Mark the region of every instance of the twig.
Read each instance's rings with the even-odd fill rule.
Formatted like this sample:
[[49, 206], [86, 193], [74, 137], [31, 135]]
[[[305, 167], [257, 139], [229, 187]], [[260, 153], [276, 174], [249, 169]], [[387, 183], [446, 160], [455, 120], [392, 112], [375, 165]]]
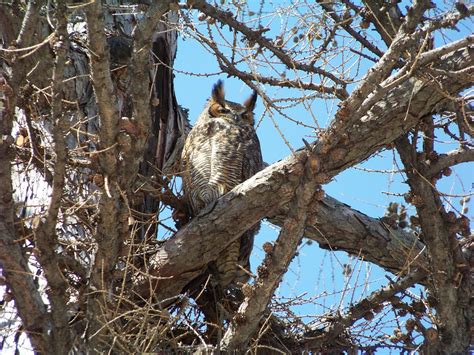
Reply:
[[314, 331], [310, 331], [305, 334], [302, 344], [307, 349], [320, 348], [321, 344], [332, 344], [343, 332], [362, 318], [373, 312], [374, 308], [379, 308], [382, 303], [388, 300], [397, 293], [403, 291], [408, 288], [419, 282], [427, 276], [426, 272], [414, 271], [395, 282], [391, 282], [386, 286], [374, 292], [356, 304], [350, 307], [349, 311], [342, 315], [336, 315], [334, 319], [331, 319], [331, 324], [324, 330], [318, 329]]

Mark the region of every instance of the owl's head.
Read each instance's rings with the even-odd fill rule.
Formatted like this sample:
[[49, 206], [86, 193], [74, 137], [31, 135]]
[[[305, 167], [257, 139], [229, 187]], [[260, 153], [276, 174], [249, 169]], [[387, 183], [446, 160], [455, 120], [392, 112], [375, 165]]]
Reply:
[[223, 83], [220, 79], [213, 87], [211, 96], [208, 107], [209, 116], [214, 117], [219, 117], [227, 119], [231, 121], [246, 123], [252, 125], [254, 124], [254, 116], [253, 111], [255, 107], [257, 98], [257, 93], [255, 90], [252, 94], [242, 105], [231, 101], [225, 100], [225, 95]]

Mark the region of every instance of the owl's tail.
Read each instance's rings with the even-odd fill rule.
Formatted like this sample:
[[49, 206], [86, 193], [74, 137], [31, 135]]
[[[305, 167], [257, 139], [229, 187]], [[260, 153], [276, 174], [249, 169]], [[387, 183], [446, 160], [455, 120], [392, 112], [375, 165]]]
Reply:
[[259, 224], [254, 226], [243, 234], [239, 239], [232, 243], [225, 249], [221, 253], [215, 263], [215, 267], [217, 271], [216, 277], [221, 288], [225, 289], [231, 286], [246, 283], [251, 275], [250, 268], [250, 257], [253, 246], [255, 236], [259, 229]]

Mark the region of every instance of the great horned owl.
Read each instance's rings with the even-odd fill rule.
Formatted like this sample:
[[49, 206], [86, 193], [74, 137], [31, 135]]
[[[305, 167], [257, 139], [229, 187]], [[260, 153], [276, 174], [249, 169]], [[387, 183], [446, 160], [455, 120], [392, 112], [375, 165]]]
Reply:
[[[263, 164], [259, 141], [254, 128], [254, 112], [257, 96], [255, 91], [242, 105], [226, 100], [222, 81], [219, 80], [213, 87], [211, 97], [187, 138], [182, 152], [183, 178], [183, 184], [184, 192], [190, 206], [192, 216], [197, 215], [203, 208], [231, 190], [237, 185], [249, 178], [262, 169]], [[255, 226], [226, 248], [215, 262], [215, 268], [217, 272], [218, 284], [224, 289], [232, 284], [247, 281], [248, 277], [246, 272], [241, 269], [249, 270], [249, 260], [255, 234], [259, 226]]]

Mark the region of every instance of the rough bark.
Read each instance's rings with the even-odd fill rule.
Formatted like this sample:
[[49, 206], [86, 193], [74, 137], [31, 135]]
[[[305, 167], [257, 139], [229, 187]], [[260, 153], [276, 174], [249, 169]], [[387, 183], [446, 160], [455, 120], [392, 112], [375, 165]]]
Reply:
[[[22, 99], [22, 91], [25, 77], [36, 61], [31, 55], [24, 58], [18, 58], [17, 52], [7, 53], [8, 59], [13, 59], [12, 76], [7, 84], [7, 75], [2, 58], [1, 87], [0, 128], [0, 198], [1, 202], [0, 207], [0, 257], [2, 272], [13, 295], [18, 313], [34, 347], [40, 351], [44, 351], [50, 347], [51, 340], [47, 331], [50, 325], [50, 319], [45, 305], [38, 290], [26, 256], [15, 227], [15, 209], [12, 185], [12, 163], [14, 159], [13, 145], [14, 140], [11, 134], [16, 106], [18, 101]], [[33, 44], [38, 25], [39, 10], [44, 2], [41, 1], [29, 1], [18, 33], [7, 25], [19, 20], [12, 18], [11, 12], [2, 9], [1, 19], [7, 19], [1, 25], [6, 40], [12, 41], [11, 49], [27, 47]], [[47, 65], [46, 59], [43, 65]]]
[[[321, 248], [334, 251], [341, 250], [357, 257], [362, 256], [364, 260], [375, 264], [394, 274], [407, 273], [415, 267], [428, 271], [428, 260], [423, 244], [413, 232], [390, 226], [381, 219], [368, 216], [327, 195], [316, 207], [310, 220], [305, 229], [305, 237], [317, 242]], [[288, 207], [284, 207], [276, 216], [269, 219], [274, 224], [282, 226]]]

